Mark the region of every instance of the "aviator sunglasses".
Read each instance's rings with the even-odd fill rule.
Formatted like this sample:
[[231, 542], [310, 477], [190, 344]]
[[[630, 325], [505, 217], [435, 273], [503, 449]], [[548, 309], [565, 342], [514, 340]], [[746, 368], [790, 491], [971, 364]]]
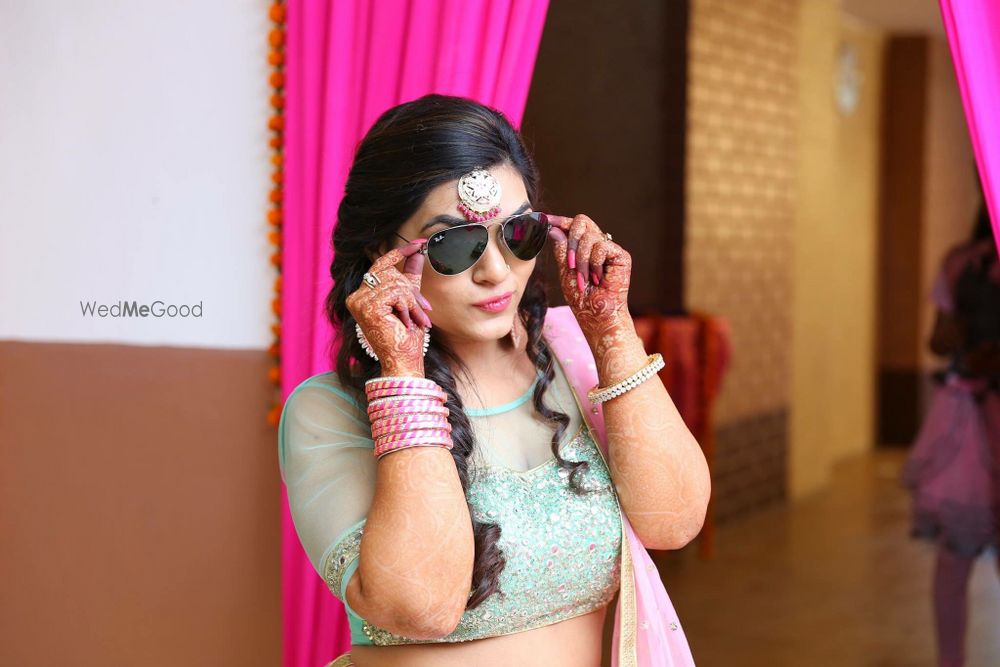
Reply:
[[[489, 226], [501, 224], [501, 236], [506, 246], [515, 257], [523, 261], [530, 261], [538, 255], [544, 246], [549, 230], [552, 226], [544, 212], [525, 212], [488, 223], [477, 222], [455, 226], [433, 233], [420, 251], [425, 256], [433, 270], [442, 275], [450, 276], [459, 274], [471, 268], [484, 254], [489, 241]], [[410, 241], [396, 233], [404, 241]]]

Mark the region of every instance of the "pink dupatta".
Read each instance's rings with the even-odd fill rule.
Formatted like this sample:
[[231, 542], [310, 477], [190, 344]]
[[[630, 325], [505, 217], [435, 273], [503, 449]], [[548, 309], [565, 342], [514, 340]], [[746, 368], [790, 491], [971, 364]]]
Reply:
[[[684, 632], [655, 565], [625, 515], [621, 512], [623, 530], [621, 568], [621, 587], [616, 608], [612, 650], [612, 667], [694, 667], [694, 661]], [[597, 382], [597, 373], [593, 355], [569, 306], [548, 309], [543, 327], [544, 335], [574, 391], [591, 433], [609, 467], [608, 448], [602, 408], [590, 402], [586, 394]]]

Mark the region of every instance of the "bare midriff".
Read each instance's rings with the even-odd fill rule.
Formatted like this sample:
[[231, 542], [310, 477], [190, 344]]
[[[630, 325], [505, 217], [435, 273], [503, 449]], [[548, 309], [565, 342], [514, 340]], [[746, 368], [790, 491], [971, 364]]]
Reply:
[[464, 642], [387, 646], [354, 646], [351, 651], [351, 659], [357, 667], [466, 667], [473, 665], [480, 667], [589, 667], [600, 667], [602, 656], [602, 639], [604, 623], [608, 606], [592, 612], [542, 627], [502, 636]]

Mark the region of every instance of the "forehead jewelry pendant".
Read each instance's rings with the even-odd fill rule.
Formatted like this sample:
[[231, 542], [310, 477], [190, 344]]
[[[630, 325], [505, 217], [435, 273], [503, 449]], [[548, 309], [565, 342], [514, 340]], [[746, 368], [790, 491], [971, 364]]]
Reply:
[[500, 184], [494, 176], [481, 167], [478, 166], [471, 171], [463, 175], [458, 182], [458, 192], [461, 202], [458, 206], [459, 211], [470, 221], [482, 222], [497, 216], [500, 211], [499, 203], [501, 199], [502, 191]]

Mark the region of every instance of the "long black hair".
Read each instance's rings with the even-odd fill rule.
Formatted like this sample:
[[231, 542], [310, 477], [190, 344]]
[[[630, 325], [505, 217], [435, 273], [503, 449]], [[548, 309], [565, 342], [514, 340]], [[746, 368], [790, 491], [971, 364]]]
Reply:
[[[518, 133], [502, 113], [474, 101], [460, 97], [431, 94], [386, 110], [377, 120], [357, 147], [340, 206], [332, 240], [335, 253], [330, 269], [334, 284], [325, 301], [326, 313], [338, 336], [339, 348], [332, 360], [341, 383], [364, 395], [363, 382], [380, 374], [380, 365], [364, 353], [354, 334], [355, 320], [346, 306], [347, 296], [359, 288], [380, 247], [392, 247], [397, 229], [418, 210], [430, 191], [441, 184], [455, 180], [478, 165], [488, 168], [508, 163], [520, 173], [532, 208], [539, 211], [539, 172]], [[543, 374], [533, 391], [533, 407], [555, 427], [551, 447], [559, 466], [569, 470], [570, 488], [577, 494], [587, 493], [578, 479], [588, 468], [587, 462], [562, 460], [557, 449], [571, 418], [543, 405], [543, 397], [554, 377], [554, 362], [551, 351], [541, 335], [548, 303], [539, 261], [525, 288], [516, 316], [521, 318], [527, 332], [527, 355]], [[453, 447], [451, 451], [464, 492], [468, 490], [468, 460], [474, 449], [475, 437], [456, 388], [454, 371], [471, 380], [467, 366], [436, 335], [432, 327], [430, 345], [424, 360], [425, 377], [434, 380], [446, 392]], [[496, 524], [472, 520], [475, 548], [471, 595], [466, 608], [474, 608], [496, 591], [506, 560], [497, 543], [502, 529]]]

